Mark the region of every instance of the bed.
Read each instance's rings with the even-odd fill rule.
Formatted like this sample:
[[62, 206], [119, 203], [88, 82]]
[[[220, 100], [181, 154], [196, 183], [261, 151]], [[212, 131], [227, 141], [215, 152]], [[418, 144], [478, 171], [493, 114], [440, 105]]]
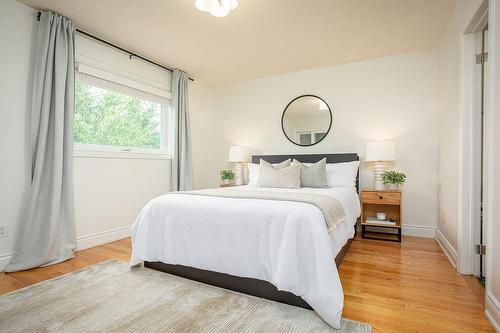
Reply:
[[[319, 189], [304, 188], [298, 189], [272, 189], [277, 192], [316, 193], [337, 198], [344, 210], [346, 221], [331, 234], [325, 226], [325, 220], [319, 209], [307, 203], [286, 201], [203, 196], [172, 193], [153, 199], [142, 211], [132, 227], [132, 237], [133, 247], [131, 265], [143, 263], [147, 267], [219, 287], [314, 310], [335, 329], [339, 327], [343, 302], [343, 294], [336, 266], [340, 264], [354, 236], [360, 210], [357, 192], [359, 187], [358, 172], [355, 186]], [[358, 154], [340, 154], [272, 155], [252, 155], [252, 163], [259, 163], [261, 158], [270, 163], [278, 163], [289, 158], [294, 158], [304, 163], [314, 163], [325, 157], [328, 163], [338, 163], [359, 161]], [[261, 190], [251, 185], [236, 188], [240, 192]]]

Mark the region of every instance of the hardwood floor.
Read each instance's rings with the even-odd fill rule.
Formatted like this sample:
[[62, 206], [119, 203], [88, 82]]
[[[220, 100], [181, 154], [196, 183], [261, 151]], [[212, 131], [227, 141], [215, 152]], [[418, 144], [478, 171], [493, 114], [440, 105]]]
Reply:
[[126, 261], [130, 260], [131, 250], [130, 238], [121, 240], [77, 252], [74, 258], [65, 262], [47, 267], [39, 268], [13, 273], [0, 273], [0, 294], [4, 294], [11, 291], [64, 274], [111, 259], [116, 259]]
[[353, 243], [340, 267], [340, 273], [345, 295], [344, 317], [371, 323], [376, 332], [495, 332], [484, 315], [484, 291], [475, 278], [462, 276], [452, 267], [435, 240], [431, 239], [405, 237], [401, 244], [389, 242], [356, 239]]
[[[404, 237], [402, 244], [382, 241], [355, 239], [340, 267], [340, 273], [345, 295], [344, 317], [370, 323], [375, 332], [495, 332], [484, 315], [484, 291], [475, 278], [460, 276], [452, 267], [435, 241], [431, 239]], [[110, 259], [128, 261], [130, 254], [130, 238], [78, 252], [74, 259], [49, 267], [8, 274], [0, 273], [0, 295], [50, 278]]]

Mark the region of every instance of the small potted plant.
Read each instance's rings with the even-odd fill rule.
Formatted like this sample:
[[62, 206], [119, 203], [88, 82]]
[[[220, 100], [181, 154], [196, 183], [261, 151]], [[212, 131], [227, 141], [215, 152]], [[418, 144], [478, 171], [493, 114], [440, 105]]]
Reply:
[[398, 190], [400, 185], [404, 184], [406, 180], [406, 175], [403, 173], [396, 170], [389, 170], [384, 172], [381, 176], [384, 184], [388, 184], [389, 190]]
[[235, 178], [235, 174], [233, 170], [228, 169], [220, 171], [220, 177], [224, 185], [229, 185]]

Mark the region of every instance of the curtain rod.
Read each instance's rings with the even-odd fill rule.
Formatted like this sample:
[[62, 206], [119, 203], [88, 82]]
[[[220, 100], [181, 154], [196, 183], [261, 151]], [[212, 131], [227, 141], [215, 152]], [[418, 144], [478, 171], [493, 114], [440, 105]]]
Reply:
[[[152, 64], [161, 68], [168, 71], [173, 72], [173, 69], [162, 65], [158, 63], [137, 54], [105, 40], [101, 38], [91, 34], [76, 27], [76, 31], [81, 34], [91, 38], [121, 51], [124, 53], [128, 54], [131, 60], [133, 56], [144, 61], [148, 63]], [[40, 21], [41, 12], [39, 11], [38, 10], [37, 16], [37, 20]], [[189, 80], [194, 81], [194, 79], [190, 77], [189, 76]]]

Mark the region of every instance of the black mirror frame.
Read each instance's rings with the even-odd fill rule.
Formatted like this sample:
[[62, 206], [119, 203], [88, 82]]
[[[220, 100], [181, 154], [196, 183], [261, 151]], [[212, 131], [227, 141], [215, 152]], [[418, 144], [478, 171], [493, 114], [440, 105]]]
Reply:
[[[287, 104], [282, 114], [281, 120], [281, 124], [282, 130], [286, 138], [292, 143], [298, 146], [304, 147], [308, 147], [313, 146], [319, 143], [325, 139], [329, 133], [331, 129], [333, 121], [333, 115], [331, 109], [329, 105], [325, 100], [320, 97], [316, 95], [308, 94], [304, 95], [301, 95], [295, 98]], [[313, 97], [318, 99], [324, 102], [327, 107], [330, 114], [330, 123], [325, 135], [325, 136], [318, 141], [317, 142], [305, 145], [297, 143], [290, 139], [285, 131], [284, 126], [284, 117], [286, 112], [288, 108], [292, 103], [298, 99], [305, 97]]]

